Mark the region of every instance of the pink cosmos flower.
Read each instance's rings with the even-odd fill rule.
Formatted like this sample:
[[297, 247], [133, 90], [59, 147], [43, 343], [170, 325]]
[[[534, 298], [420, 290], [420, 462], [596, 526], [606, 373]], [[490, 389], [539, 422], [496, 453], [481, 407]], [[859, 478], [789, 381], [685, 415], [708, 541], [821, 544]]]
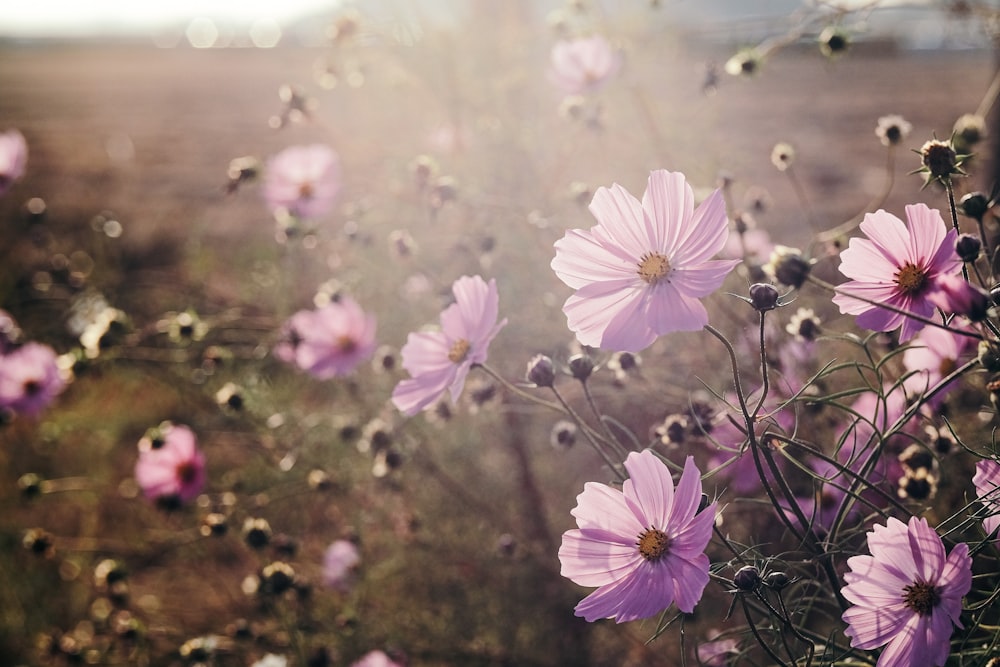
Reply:
[[353, 662], [351, 667], [403, 667], [402, 663], [397, 662], [393, 660], [385, 653], [379, 650], [375, 650], [370, 652], [357, 661]]
[[594, 35], [589, 37], [581, 37], [569, 40], [560, 40], [553, 47], [551, 53], [551, 67], [549, 71], [549, 79], [569, 95], [577, 95], [597, 90], [607, 82], [618, 70], [621, 64], [621, 56], [602, 35]]
[[982, 321], [989, 314], [990, 304], [990, 297], [985, 291], [971, 284], [957, 274], [940, 275], [935, 283], [933, 290], [928, 293], [927, 297], [930, 302], [946, 313], [961, 315], [974, 322]]
[[352, 575], [360, 562], [359, 550], [353, 541], [340, 539], [333, 542], [327, 549], [324, 555], [323, 566], [323, 581], [326, 586], [340, 590], [349, 590]]
[[13, 348], [0, 355], [0, 409], [6, 409], [24, 415], [33, 416], [49, 405], [52, 401], [65, 387], [65, 382], [60, 372], [57, 362], [57, 355], [51, 347], [37, 342], [30, 342]]
[[573, 512], [579, 528], [564, 532], [559, 554], [562, 575], [580, 585], [599, 587], [576, 606], [575, 613], [588, 621], [614, 617], [618, 623], [650, 617], [674, 604], [683, 612], [690, 613], [700, 599], [708, 580], [709, 559], [704, 552], [711, 537], [716, 507], [714, 502], [699, 512], [702, 492], [700, 473], [691, 456], [687, 457], [676, 491], [668, 467], [650, 450], [630, 453], [624, 464], [630, 476], [621, 490], [597, 483], [587, 483]]
[[927, 318], [934, 315], [934, 305], [928, 298], [940, 276], [954, 274], [960, 270], [961, 262], [954, 249], [957, 234], [956, 230], [947, 230], [939, 212], [921, 204], [905, 206], [908, 226], [895, 216], [883, 210], [867, 214], [859, 227], [869, 239], [852, 238], [847, 249], [841, 253], [840, 271], [851, 280], [841, 285], [833, 300], [844, 314], [857, 315], [858, 326], [875, 331], [889, 331], [900, 328], [899, 341], [906, 342], [924, 326], [923, 322], [851, 297], [858, 296]]
[[[914, 373], [903, 382], [906, 392], [912, 396], [920, 395], [935, 387], [945, 377], [953, 372], [958, 366], [960, 360], [975, 342], [974, 338], [956, 333], [952, 330], [931, 326], [924, 328], [910, 341], [910, 345], [903, 354], [903, 363], [907, 370]], [[946, 396], [946, 391], [939, 391], [931, 401], [932, 405], [939, 406]], [[953, 329], [966, 328], [960, 326], [956, 319], [951, 325]]]
[[292, 363], [320, 380], [349, 374], [359, 365], [371, 357], [376, 347], [375, 333], [376, 323], [374, 316], [365, 313], [351, 297], [343, 297], [315, 310], [303, 310], [296, 313], [283, 325], [281, 340], [274, 349], [275, 356], [285, 362]]
[[0, 197], [24, 174], [27, 161], [28, 151], [26, 140], [18, 130], [10, 130], [0, 135]]
[[440, 318], [440, 331], [424, 331], [410, 333], [401, 351], [402, 366], [412, 377], [397, 384], [392, 395], [392, 401], [401, 412], [411, 416], [433, 405], [448, 392], [454, 404], [461, 392], [471, 366], [486, 362], [489, 344], [507, 322], [506, 318], [498, 323], [498, 295], [495, 280], [491, 279], [488, 284], [479, 276], [462, 276], [451, 287], [456, 301], [442, 312]]
[[911, 517], [907, 525], [891, 517], [885, 526], [877, 525], [866, 536], [871, 555], [857, 555], [848, 559], [849, 572], [845, 574], [846, 586], [841, 590], [844, 597], [854, 605], [843, 613], [842, 618], [848, 625], [845, 634], [850, 637], [852, 647], [868, 650], [884, 646], [876, 667], [942, 667], [949, 656], [952, 625], [961, 627], [962, 597], [971, 589], [972, 575], [968, 544], [958, 543], [946, 557], [942, 540], [923, 518]]
[[673, 331], [695, 331], [708, 324], [708, 313], [699, 300], [717, 290], [739, 260], [709, 260], [724, 247], [729, 230], [722, 195], [718, 189], [695, 210], [693, 191], [681, 173], [660, 170], [652, 172], [641, 203], [618, 184], [597, 190], [589, 207], [599, 224], [589, 230], [571, 229], [555, 244], [556, 254], [550, 265], [561, 280], [576, 291], [564, 304], [569, 326], [582, 344], [615, 351], [637, 352], [651, 345], [658, 336]]
[[148, 498], [156, 500], [176, 499], [185, 503], [198, 496], [204, 486], [206, 479], [204, 455], [199, 451], [195, 434], [188, 426], [165, 423], [159, 427], [157, 435], [144, 437], [139, 443], [139, 457], [135, 467], [136, 482]]
[[989, 515], [983, 519], [983, 527], [987, 537], [997, 538], [996, 532], [1000, 524], [1000, 463], [991, 459], [985, 459], [977, 462], [973, 482], [977, 493], [977, 497]]
[[341, 169], [338, 155], [326, 145], [315, 144], [306, 146], [291, 146], [270, 158], [266, 167], [264, 187], [264, 196], [270, 208], [276, 213], [283, 211], [299, 219], [314, 218], [322, 215], [330, 209], [341, 186]]

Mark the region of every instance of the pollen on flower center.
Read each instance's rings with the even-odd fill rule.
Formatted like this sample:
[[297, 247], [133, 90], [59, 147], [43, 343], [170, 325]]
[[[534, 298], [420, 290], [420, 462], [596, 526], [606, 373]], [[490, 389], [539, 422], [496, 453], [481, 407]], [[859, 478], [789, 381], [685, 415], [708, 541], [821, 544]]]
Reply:
[[638, 275], [648, 284], [655, 285], [668, 274], [671, 268], [669, 261], [666, 256], [656, 252], [648, 252], [642, 256], [638, 265]]
[[452, 345], [448, 354], [448, 359], [452, 362], [457, 364], [465, 360], [470, 348], [470, 343], [465, 339], [457, 339]]
[[933, 610], [941, 601], [940, 593], [936, 587], [928, 583], [916, 582], [916, 583], [905, 586], [903, 599], [906, 606], [919, 615], [925, 616], [930, 614]]
[[313, 197], [314, 193], [314, 189], [312, 183], [308, 182], [304, 182], [300, 184], [298, 194], [301, 199], [309, 199]]
[[658, 561], [667, 551], [670, 545], [670, 537], [663, 532], [655, 528], [651, 527], [639, 535], [637, 543], [639, 552], [645, 560], [652, 562]]
[[911, 263], [908, 263], [899, 269], [895, 276], [895, 281], [898, 286], [900, 291], [905, 295], [910, 295], [922, 293], [928, 282], [927, 275], [923, 269]]

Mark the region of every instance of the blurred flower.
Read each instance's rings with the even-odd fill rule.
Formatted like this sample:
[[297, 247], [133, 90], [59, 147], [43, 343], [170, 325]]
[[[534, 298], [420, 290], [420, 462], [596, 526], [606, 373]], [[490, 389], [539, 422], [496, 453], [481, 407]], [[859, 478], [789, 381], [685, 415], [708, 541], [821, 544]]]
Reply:
[[162, 326], [166, 329], [169, 339], [173, 342], [179, 344], [186, 344], [190, 342], [202, 340], [208, 332], [209, 328], [208, 324], [198, 316], [197, 312], [190, 310], [168, 314]]
[[352, 298], [345, 296], [315, 310], [303, 310], [296, 313], [284, 324], [280, 342], [274, 347], [274, 354], [283, 361], [294, 364], [320, 380], [349, 374], [360, 364], [371, 357], [376, 347], [375, 333], [376, 323], [373, 315], [366, 314]]
[[196, 436], [189, 427], [167, 422], [139, 441], [139, 457], [135, 467], [136, 482], [147, 497], [156, 500], [176, 500], [186, 502], [193, 499], [201, 492], [206, 480], [204, 455], [198, 450]]
[[80, 342], [88, 359], [95, 359], [100, 356], [101, 351], [109, 348], [120, 342], [130, 327], [130, 322], [126, 313], [119, 309], [108, 306], [92, 314], [93, 318], [86, 324], [79, 337]]
[[597, 90], [607, 82], [618, 70], [621, 64], [621, 56], [602, 35], [593, 36], [558, 41], [552, 48], [549, 78], [568, 95], [576, 95]]
[[1000, 524], [1000, 463], [991, 459], [984, 459], [976, 462], [976, 471], [973, 478], [973, 483], [976, 490], [977, 498], [982, 504], [986, 515], [983, 519], [983, 528], [986, 536], [994, 539], [998, 538], [995, 534]]
[[[736, 424], [742, 424], [742, 416], [737, 409], [733, 416], [735, 420], [724, 418], [712, 430], [710, 447], [712, 454], [708, 465], [713, 468], [725, 467], [718, 472], [730, 493], [740, 497], [750, 496], [760, 491], [763, 487], [755, 456], [748, 441], [747, 434]], [[768, 397], [760, 412], [767, 417], [760, 419], [758, 432], [766, 431], [789, 433], [795, 429], [795, 413], [789, 409], [781, 409], [786, 398], [773, 391]], [[774, 449], [775, 443], [772, 438], [758, 435], [759, 446]], [[774, 481], [773, 474], [761, 455], [761, 464], [766, 478], [772, 485]], [[778, 455], [774, 457], [777, 468], [784, 470], [787, 458]], [[728, 399], [729, 405], [738, 405], [736, 395], [730, 395]]]
[[0, 354], [0, 410], [6, 409], [24, 415], [33, 416], [49, 405], [55, 397], [64, 389], [65, 383], [57, 361], [57, 355], [51, 347], [37, 342], [29, 342]]
[[242, 156], [231, 159], [227, 171], [227, 184], [225, 187], [226, 192], [230, 194], [235, 193], [241, 184], [253, 181], [258, 177], [261, 169], [259, 161], [255, 156]]
[[956, 120], [953, 128], [952, 135], [956, 150], [960, 153], [969, 153], [975, 145], [982, 141], [987, 136], [987, 128], [985, 120], [982, 116], [975, 114], [964, 114]]
[[[895, 216], [883, 210], [867, 214], [859, 227], [870, 239], [851, 238], [848, 248], [841, 253], [840, 271], [852, 280], [841, 285], [832, 299], [844, 314], [857, 315], [858, 326], [875, 331], [890, 331], [900, 327], [899, 341], [906, 342], [925, 325], [921, 322], [900, 313], [881, 308], [874, 304], [881, 303], [927, 318], [934, 314], [934, 306], [928, 298], [939, 276], [959, 272], [961, 262], [954, 249], [957, 232], [946, 228], [939, 212], [922, 204], [906, 205], [907, 227]], [[859, 300], [853, 296], [863, 297], [873, 303]]]
[[989, 295], [983, 290], [970, 283], [957, 274], [940, 275], [935, 282], [932, 289], [927, 295], [928, 300], [947, 314], [955, 314], [963, 316], [974, 322], [980, 322], [988, 317], [991, 305]]
[[741, 51], [732, 56], [725, 64], [724, 68], [727, 73], [733, 76], [750, 76], [756, 74], [762, 64], [763, 59], [760, 53], [756, 49], [750, 48]]
[[323, 562], [323, 582], [327, 586], [344, 592], [350, 588], [354, 573], [361, 560], [359, 551], [355, 543], [349, 540], [340, 539], [333, 542], [325, 551]]
[[901, 499], [908, 499], [920, 503], [929, 501], [936, 494], [938, 483], [938, 474], [923, 467], [916, 469], [904, 469], [903, 475], [898, 479], [897, 494]]
[[768, 259], [775, 247], [768, 232], [764, 229], [757, 227], [752, 217], [747, 213], [737, 214], [735, 232], [728, 235], [726, 243], [720, 255], [728, 259], [745, 259], [753, 263], [762, 264]]
[[486, 362], [490, 342], [507, 323], [506, 318], [498, 322], [498, 296], [495, 279], [487, 283], [479, 276], [462, 276], [451, 287], [456, 301], [440, 314], [440, 331], [423, 331], [410, 333], [401, 351], [402, 365], [412, 377], [397, 384], [392, 395], [393, 404], [403, 413], [411, 416], [431, 406], [447, 392], [454, 404], [463, 389], [467, 375], [472, 366]]
[[14, 349], [21, 342], [22, 332], [14, 318], [6, 311], [0, 309], [0, 356]]
[[799, 308], [797, 312], [790, 318], [789, 322], [786, 326], [786, 331], [797, 339], [807, 342], [813, 342], [819, 334], [820, 328], [822, 322], [816, 315], [813, 309], [803, 308]]
[[905, 120], [902, 116], [896, 115], [887, 115], [879, 118], [876, 126], [875, 133], [879, 138], [883, 145], [888, 146], [898, 145], [909, 135], [912, 130], [912, 124]]
[[779, 171], [783, 172], [789, 169], [792, 165], [795, 159], [795, 150], [793, 146], [786, 142], [779, 142], [773, 147], [771, 155], [771, 162]]
[[278, 215], [285, 213], [300, 219], [313, 218], [323, 215], [330, 209], [341, 186], [341, 170], [338, 155], [326, 145], [316, 144], [305, 146], [290, 146], [268, 160], [265, 173], [264, 196], [269, 207]]
[[[905, 379], [903, 386], [911, 396], [923, 394], [936, 387], [941, 380], [950, 374], [957, 368], [960, 359], [976, 341], [972, 338], [951, 330], [932, 326], [924, 328], [910, 341], [910, 345], [903, 353], [903, 363], [906, 369], [912, 373]], [[946, 390], [942, 389], [932, 399], [932, 405], [939, 405], [946, 396]], [[953, 321], [951, 327], [957, 328], [958, 321]]]
[[867, 650], [885, 646], [878, 659], [878, 667], [927, 667], [944, 665], [948, 657], [953, 624], [961, 628], [962, 597], [971, 589], [972, 576], [968, 545], [959, 542], [946, 557], [943, 541], [923, 518], [911, 517], [907, 525], [890, 516], [885, 526], [875, 525], [866, 537], [871, 555], [857, 555], [848, 559], [849, 572], [843, 575], [847, 584], [840, 592], [853, 604], [841, 617], [848, 625], [845, 633], [851, 640], [851, 647]]
[[700, 473], [691, 456], [687, 457], [676, 491], [668, 467], [650, 450], [628, 455], [624, 465], [630, 476], [621, 490], [595, 483], [587, 483], [573, 512], [579, 528], [564, 532], [559, 553], [561, 574], [580, 585], [599, 587], [576, 606], [575, 613], [588, 621], [614, 617], [619, 623], [653, 616], [675, 603], [682, 612], [690, 613], [700, 599], [708, 580], [709, 559], [704, 552], [712, 533], [716, 507], [714, 502], [699, 512], [702, 493]]
[[397, 662], [393, 660], [384, 652], [379, 650], [375, 650], [370, 652], [358, 660], [352, 663], [351, 667], [404, 667], [403, 663]]
[[728, 663], [730, 659], [739, 654], [739, 645], [737, 639], [731, 638], [718, 639], [707, 642], [699, 643], [696, 650], [698, 664], [707, 667], [723, 667]]
[[243, 538], [248, 545], [255, 549], [260, 549], [270, 543], [273, 535], [269, 522], [263, 518], [247, 517], [244, 521], [242, 529], [242, 534]]
[[549, 442], [554, 448], [561, 449], [569, 449], [575, 444], [578, 432], [578, 427], [571, 421], [563, 419], [556, 422], [553, 426], [550, 432]]
[[635, 352], [650, 346], [658, 336], [674, 331], [695, 331], [708, 324], [708, 313], [698, 299], [716, 291], [739, 260], [709, 260], [724, 247], [729, 230], [721, 191], [716, 190], [695, 211], [693, 191], [682, 174], [660, 170], [651, 173], [642, 203], [619, 185], [598, 189], [589, 208], [599, 223], [589, 230], [571, 230], [555, 244], [556, 255], [550, 264], [560, 279], [576, 291], [564, 304], [570, 330], [574, 331], [581, 344], [605, 349]]
[[268, 653], [262, 659], [254, 663], [251, 667], [287, 667], [288, 662], [286, 657]]
[[821, 53], [828, 58], [836, 57], [843, 54], [850, 47], [850, 36], [844, 29], [838, 26], [827, 26], [820, 34], [818, 38], [819, 46]]
[[23, 175], [27, 162], [28, 150], [26, 141], [23, 135], [17, 130], [9, 130], [0, 135], [0, 196], [6, 193], [13, 183]]

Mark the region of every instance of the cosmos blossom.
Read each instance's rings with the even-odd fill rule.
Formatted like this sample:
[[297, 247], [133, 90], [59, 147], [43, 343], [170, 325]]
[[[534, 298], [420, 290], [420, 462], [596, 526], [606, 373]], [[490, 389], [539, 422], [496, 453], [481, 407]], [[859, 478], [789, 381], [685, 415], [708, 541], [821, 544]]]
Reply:
[[349, 540], [339, 539], [330, 544], [324, 554], [323, 565], [323, 581], [326, 586], [340, 590], [349, 590], [352, 575], [361, 560], [358, 548], [355, 543]]
[[315, 310], [303, 310], [294, 314], [283, 326], [281, 339], [275, 347], [275, 356], [282, 360], [295, 365], [319, 379], [328, 379], [349, 374], [360, 364], [371, 357], [376, 347], [376, 322], [374, 316], [366, 313], [352, 298], [346, 296]]
[[[959, 362], [976, 340], [952, 329], [969, 330], [956, 320], [951, 323], [951, 329], [930, 326], [923, 329], [910, 341], [910, 345], [903, 354], [903, 363], [907, 370], [913, 373], [904, 382], [905, 390], [911, 395], [920, 395], [935, 387], [945, 377], [958, 368]], [[932, 405], [939, 405], [946, 397], [947, 391], [938, 391], [931, 400]]]
[[579, 585], [599, 587], [576, 606], [575, 613], [588, 621], [612, 617], [619, 623], [653, 616], [674, 603], [683, 612], [690, 613], [699, 601], [708, 582], [709, 559], [704, 552], [711, 537], [716, 508], [715, 502], [699, 511], [702, 494], [700, 473], [691, 456], [687, 457], [676, 490], [669, 470], [662, 460], [649, 450], [629, 454], [624, 465], [630, 477], [620, 490], [602, 484], [587, 483], [573, 511], [578, 527], [564, 533], [558, 555], [562, 564], [561, 574]]
[[859, 227], [869, 239], [852, 238], [847, 249], [841, 253], [840, 271], [851, 280], [840, 285], [833, 300], [844, 314], [857, 315], [857, 326], [874, 331], [889, 331], [900, 328], [899, 341], [906, 342], [925, 326], [922, 321], [874, 305], [880, 303], [927, 318], [934, 316], [934, 305], [928, 297], [934, 290], [938, 277], [958, 273], [962, 264], [955, 251], [956, 231], [947, 229], [939, 212], [921, 204], [905, 206], [907, 224], [884, 210], [867, 214]]
[[991, 459], [985, 459], [977, 462], [973, 482], [977, 493], [977, 497], [988, 514], [983, 520], [983, 528], [987, 536], [996, 539], [995, 533], [1000, 525], [1000, 463]]
[[884, 646], [876, 667], [941, 667], [948, 658], [953, 625], [961, 628], [962, 597], [971, 589], [972, 575], [968, 544], [958, 543], [947, 556], [942, 540], [923, 518], [911, 517], [907, 525], [895, 518], [889, 518], [886, 525], [876, 525], [866, 536], [871, 555], [856, 555], [847, 560], [850, 571], [844, 575], [847, 584], [842, 590], [843, 595], [852, 605], [841, 617], [848, 625], [845, 631], [853, 647], [868, 650]]
[[11, 348], [0, 355], [0, 409], [7, 409], [15, 413], [33, 416], [42, 411], [66, 386], [57, 363], [57, 355], [51, 347], [37, 342], [29, 342]]
[[28, 152], [27, 144], [23, 135], [18, 130], [10, 130], [0, 134], [0, 195], [4, 194], [23, 174], [26, 168]]
[[199, 495], [206, 481], [205, 458], [198, 448], [195, 433], [188, 426], [165, 423], [160, 426], [155, 434], [144, 437], [139, 443], [139, 457], [135, 467], [136, 482], [148, 498], [156, 500], [175, 499], [186, 503]]
[[397, 662], [390, 658], [387, 654], [380, 650], [375, 650], [368, 653], [358, 660], [352, 663], [351, 667], [402, 667], [401, 663]]
[[559, 41], [552, 47], [549, 79], [567, 94], [576, 95], [596, 90], [605, 84], [618, 70], [621, 64], [621, 56], [602, 35], [595, 35]]
[[485, 281], [479, 276], [464, 276], [455, 281], [452, 288], [455, 301], [442, 312], [440, 318], [440, 330], [411, 332], [401, 350], [402, 366], [412, 376], [398, 383], [392, 394], [392, 401], [401, 412], [411, 416], [432, 406], [448, 392], [453, 404], [461, 393], [468, 373], [472, 366], [486, 362], [489, 344], [507, 322], [506, 318], [498, 322], [498, 294], [495, 280]]
[[266, 166], [263, 193], [269, 207], [277, 214], [282, 212], [301, 219], [315, 218], [329, 211], [341, 187], [341, 169], [338, 155], [324, 143], [304, 146], [290, 146], [269, 159]]
[[717, 290], [739, 259], [715, 260], [709, 259], [724, 248], [729, 231], [722, 194], [717, 189], [695, 210], [693, 191], [682, 174], [660, 170], [651, 173], [641, 202], [619, 185], [597, 189], [589, 208], [599, 224], [589, 230], [571, 229], [555, 244], [556, 254], [550, 265], [560, 279], [575, 291], [562, 308], [580, 343], [613, 351], [639, 352], [667, 332], [701, 330], [708, 322], [708, 312], [699, 300]]

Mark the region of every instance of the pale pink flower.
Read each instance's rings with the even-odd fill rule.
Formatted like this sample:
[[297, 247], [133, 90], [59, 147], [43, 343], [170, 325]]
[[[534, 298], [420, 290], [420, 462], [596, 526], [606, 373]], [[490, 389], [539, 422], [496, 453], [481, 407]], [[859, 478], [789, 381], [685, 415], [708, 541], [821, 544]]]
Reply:
[[205, 458], [198, 448], [195, 433], [188, 426], [166, 423], [158, 427], [156, 435], [144, 437], [139, 443], [139, 457], [135, 467], [136, 482], [148, 498], [156, 500], [176, 500], [186, 503], [199, 495], [206, 481]]
[[300, 219], [315, 218], [329, 211], [341, 187], [341, 169], [338, 155], [328, 146], [321, 144], [304, 146], [292, 146], [271, 157], [267, 162], [263, 192], [268, 205], [275, 214], [285, 213]]
[[387, 654], [380, 650], [375, 650], [370, 652], [358, 660], [352, 663], [351, 667], [404, 667], [402, 663], [397, 662], [390, 658]]
[[693, 191], [681, 173], [659, 170], [651, 173], [641, 203], [618, 184], [597, 190], [589, 207], [599, 224], [589, 230], [571, 229], [555, 244], [556, 254], [550, 265], [561, 280], [576, 291], [566, 302], [563, 309], [579, 343], [608, 350], [637, 352], [651, 345], [658, 336], [674, 331], [696, 331], [708, 324], [708, 312], [699, 300], [717, 290], [739, 260], [710, 260], [725, 244], [729, 232], [722, 193], [717, 189], [695, 211]]
[[971, 284], [959, 274], [949, 274], [939, 276], [934, 285], [934, 289], [927, 294], [928, 300], [947, 314], [955, 314], [963, 316], [974, 322], [981, 321], [987, 317], [991, 306], [989, 294], [983, 290]]
[[507, 322], [506, 318], [498, 322], [498, 295], [495, 279], [487, 283], [479, 276], [464, 276], [455, 281], [452, 290], [456, 301], [441, 312], [439, 331], [411, 332], [401, 350], [402, 366], [412, 377], [398, 383], [392, 394], [392, 402], [403, 414], [412, 415], [431, 407], [448, 392], [453, 404], [461, 393], [468, 373], [472, 366], [486, 362], [490, 343]]
[[325, 551], [323, 563], [323, 581], [326, 586], [339, 590], [346, 590], [350, 588], [353, 575], [361, 560], [359, 550], [353, 541], [340, 539], [333, 542]]
[[977, 462], [973, 482], [976, 489], [977, 497], [988, 514], [983, 520], [983, 529], [988, 537], [997, 539], [996, 531], [1000, 525], [1000, 463], [991, 459], [984, 459]]
[[[839, 286], [833, 300], [844, 314], [857, 315], [857, 326], [874, 331], [889, 331], [900, 328], [899, 341], [906, 342], [924, 326], [923, 322], [874, 305], [880, 303], [927, 318], [934, 316], [934, 305], [928, 298], [939, 277], [960, 272], [961, 262], [954, 249], [957, 231], [947, 229], [939, 212], [922, 204], [906, 205], [907, 226], [895, 216], [883, 210], [867, 214], [859, 227], [869, 239], [852, 238], [847, 249], [841, 253], [840, 271], [851, 280]], [[868, 299], [863, 302], [854, 296]]]
[[[933, 326], [923, 328], [910, 342], [903, 355], [903, 363], [907, 371], [914, 373], [904, 380], [905, 390], [912, 396], [918, 396], [936, 387], [942, 379], [957, 369], [960, 361], [976, 340], [951, 330]], [[931, 405], [939, 405], [946, 396], [946, 389], [935, 394], [931, 401]], [[953, 329], [969, 330], [956, 320], [951, 325]]]
[[18, 130], [10, 130], [0, 134], [0, 197], [23, 175], [27, 164], [28, 148], [24, 137]]
[[303, 310], [296, 313], [284, 324], [280, 341], [276, 346], [274, 352], [279, 359], [295, 365], [317, 378], [324, 379], [350, 374], [358, 365], [371, 358], [376, 346], [375, 334], [376, 326], [375, 316], [366, 313], [350, 296], [341, 298], [315, 310]]
[[884, 646], [876, 667], [942, 667], [948, 658], [953, 625], [961, 628], [962, 597], [970, 590], [972, 581], [971, 560], [967, 543], [958, 543], [947, 556], [942, 540], [923, 518], [911, 517], [907, 525], [895, 518], [889, 518], [885, 526], [877, 525], [866, 535], [870, 554], [853, 556], [847, 562], [850, 571], [845, 574], [846, 585], [841, 592], [853, 605], [841, 617], [848, 625], [845, 633], [851, 640], [851, 647], [869, 650]]
[[603, 484], [587, 483], [573, 511], [579, 528], [564, 532], [559, 553], [561, 574], [579, 585], [599, 587], [576, 606], [575, 613], [588, 621], [612, 617], [619, 623], [653, 616], [674, 603], [683, 612], [690, 613], [699, 601], [708, 582], [709, 559], [704, 552], [711, 537], [716, 508], [713, 502], [699, 512], [702, 493], [700, 473], [692, 457], [688, 456], [676, 490], [669, 470], [662, 460], [649, 450], [629, 454], [624, 465], [630, 477], [620, 490]]
[[621, 64], [621, 56], [602, 35], [595, 35], [559, 41], [552, 48], [549, 78], [568, 95], [577, 95], [596, 90], [605, 84], [618, 70]]
[[0, 355], [0, 409], [6, 409], [24, 415], [33, 416], [49, 405], [58, 394], [64, 389], [65, 383], [57, 363], [57, 355], [51, 347], [38, 342], [29, 342], [22, 345], [11, 348]]

